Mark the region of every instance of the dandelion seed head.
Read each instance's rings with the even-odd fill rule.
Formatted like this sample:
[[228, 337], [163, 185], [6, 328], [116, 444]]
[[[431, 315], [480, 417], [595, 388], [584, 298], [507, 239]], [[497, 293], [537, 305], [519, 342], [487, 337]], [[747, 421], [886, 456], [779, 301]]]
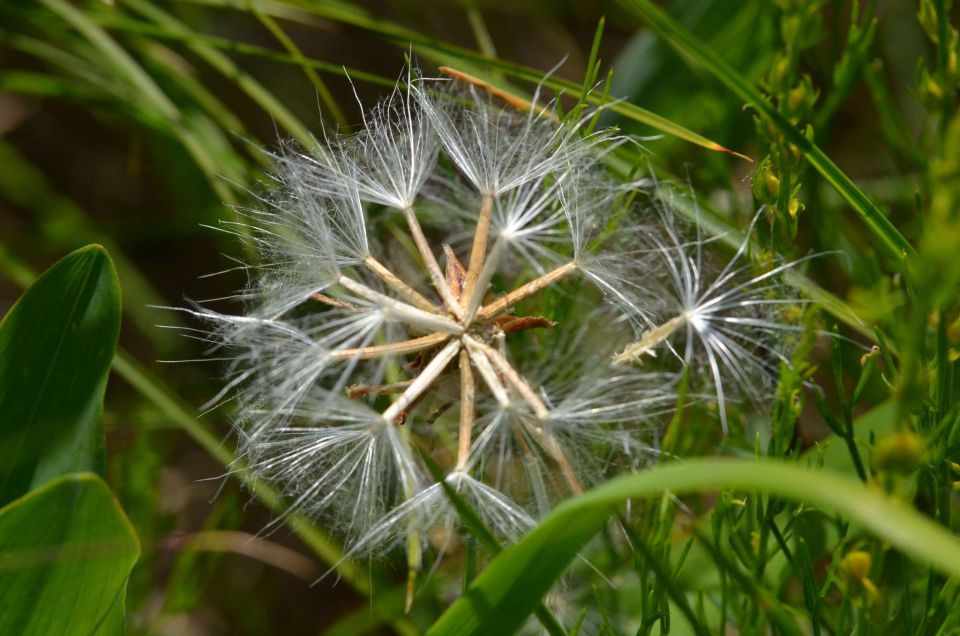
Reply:
[[[434, 458], [448, 483], [498, 536], [513, 541], [558, 502], [620, 471], [637, 469], [657, 453], [657, 430], [677, 400], [677, 370], [636, 364], [665, 348], [682, 370], [705, 352], [719, 396], [729, 380], [742, 381], [775, 350], [760, 335], [777, 332], [766, 293], [772, 277], [751, 277], [737, 262], [707, 274], [701, 239], [685, 239], [672, 216], [634, 203], [635, 193], [654, 184], [646, 179], [624, 183], [608, 173], [601, 160], [624, 139], [612, 131], [585, 132], [589, 118], [560, 120], [550, 104], [519, 111], [474, 86], [426, 80], [411, 72], [405, 85], [363, 115], [363, 127], [356, 135], [324, 134], [311, 149], [282, 148], [275, 156], [271, 191], [226, 230], [251, 237], [260, 259], [249, 267], [244, 314], [232, 315], [201, 306], [188, 310], [211, 327], [197, 337], [228, 356], [226, 388], [214, 400], [234, 403], [241, 458], [255, 476], [276, 484], [291, 506], [339, 532], [351, 554], [378, 555], [397, 546], [427, 545], [432, 529], [449, 538], [459, 530], [459, 517], [424, 465], [424, 453]], [[659, 340], [644, 336], [675, 319]]]

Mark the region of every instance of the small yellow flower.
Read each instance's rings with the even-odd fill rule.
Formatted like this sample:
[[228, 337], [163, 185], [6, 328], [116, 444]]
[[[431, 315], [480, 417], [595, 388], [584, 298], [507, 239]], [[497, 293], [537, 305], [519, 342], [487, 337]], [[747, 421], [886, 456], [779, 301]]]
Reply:
[[848, 553], [842, 560], [840, 566], [841, 574], [847, 586], [848, 595], [855, 596], [865, 595], [869, 604], [873, 604], [879, 597], [878, 589], [869, 577], [872, 561], [870, 553], [860, 550], [855, 550]]
[[922, 438], [912, 431], [905, 430], [890, 434], [881, 438], [877, 443], [874, 457], [878, 468], [882, 470], [904, 473], [910, 473], [918, 469], [925, 460], [925, 446]]

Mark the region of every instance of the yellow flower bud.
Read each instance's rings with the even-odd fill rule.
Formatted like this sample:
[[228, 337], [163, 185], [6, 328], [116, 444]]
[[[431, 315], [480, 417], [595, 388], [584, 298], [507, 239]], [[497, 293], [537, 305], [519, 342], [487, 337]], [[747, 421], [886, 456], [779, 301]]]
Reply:
[[787, 101], [788, 107], [791, 111], [797, 111], [803, 104], [805, 96], [805, 90], [803, 85], [799, 85], [788, 92], [788, 97]]
[[780, 182], [777, 176], [776, 176], [770, 172], [765, 172], [764, 179], [765, 185], [768, 192], [773, 198], [777, 198], [779, 196], [780, 186]]
[[798, 212], [803, 208], [798, 199], [792, 198], [788, 205], [788, 212], [792, 218], [796, 219]]
[[868, 578], [872, 564], [872, 557], [867, 551], [855, 550], [846, 554], [841, 562], [841, 569], [848, 579], [859, 581]]
[[877, 442], [874, 457], [878, 469], [902, 473], [910, 473], [918, 469], [925, 460], [925, 446], [922, 438], [910, 430], [905, 430], [886, 435]]
[[[846, 583], [848, 595], [857, 596], [864, 594], [869, 605], [873, 605], [880, 599], [879, 590], [869, 577], [872, 561], [871, 555], [867, 551], [855, 550], [848, 553], [840, 563], [840, 573]], [[859, 600], [854, 603], [859, 605]]]

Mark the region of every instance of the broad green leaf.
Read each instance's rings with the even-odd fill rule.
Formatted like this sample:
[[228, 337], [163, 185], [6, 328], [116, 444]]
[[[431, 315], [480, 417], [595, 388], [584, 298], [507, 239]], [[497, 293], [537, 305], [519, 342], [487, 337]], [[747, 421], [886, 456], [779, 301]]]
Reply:
[[54, 265], [31, 286], [0, 323], [0, 506], [65, 473], [102, 470], [102, 400], [120, 328], [120, 294], [116, 273], [106, 252], [100, 246], [89, 246], [72, 253]]
[[517, 544], [503, 551], [429, 630], [427, 635], [512, 634], [534, 610], [584, 544], [601, 528], [612, 511], [629, 499], [661, 496], [665, 492], [679, 494], [704, 490], [733, 489], [772, 494], [835, 514], [853, 522], [918, 562], [948, 575], [960, 576], [960, 539], [912, 509], [863, 486], [859, 481], [821, 470], [814, 470], [776, 460], [750, 460], [709, 458], [667, 464], [633, 475], [624, 475], [560, 506]]
[[140, 553], [139, 543], [132, 527], [103, 480], [89, 472], [61, 477], [0, 509], [0, 633], [22, 636], [113, 634], [122, 633], [124, 592], [128, 576]]
[[885, 215], [867, 196], [820, 148], [770, 104], [751, 83], [721, 57], [656, 6], [649, 0], [619, 0], [623, 7], [641, 17], [682, 56], [711, 73], [739, 98], [756, 111], [759, 117], [777, 128], [783, 136], [800, 149], [806, 159], [830, 184], [856, 213], [881, 244], [886, 252], [898, 261], [914, 254], [915, 250]]

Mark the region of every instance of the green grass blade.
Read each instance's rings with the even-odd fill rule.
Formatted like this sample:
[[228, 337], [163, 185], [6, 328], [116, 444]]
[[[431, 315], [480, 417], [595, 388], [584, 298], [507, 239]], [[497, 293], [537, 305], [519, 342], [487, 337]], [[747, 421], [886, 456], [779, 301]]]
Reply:
[[301, 50], [282, 28], [273, 17], [260, 11], [251, 5], [254, 14], [261, 23], [296, 61], [315, 89], [336, 123], [344, 131], [349, 131], [350, 125], [326, 84], [313, 68], [306, 64], [306, 57]]
[[300, 59], [257, 45], [189, 30], [175, 30], [107, 14], [96, 15], [100, 24], [110, 30], [123, 33], [136, 34], [160, 40], [195, 43], [201, 43], [213, 48], [231, 53], [270, 61], [286, 65], [305, 66], [325, 74], [342, 77], [346, 74], [351, 79], [389, 88], [396, 87], [396, 79], [370, 73], [348, 66], [340, 65], [308, 57]]
[[519, 627], [557, 580], [588, 539], [604, 524], [611, 513], [626, 500], [660, 496], [665, 492], [680, 494], [700, 491], [733, 489], [766, 493], [822, 509], [851, 521], [915, 560], [949, 576], [960, 576], [960, 538], [917, 512], [850, 479], [822, 470], [812, 470], [778, 460], [751, 460], [710, 458], [663, 465], [634, 475], [624, 475], [560, 506], [517, 544], [503, 551], [477, 578], [466, 593], [428, 630], [428, 635], [441, 636], [498, 633], [511, 633]]
[[756, 111], [760, 117], [776, 127], [790, 142], [798, 147], [806, 159], [826, 180], [858, 215], [871, 232], [880, 242], [886, 252], [898, 262], [915, 254], [914, 248], [881, 211], [846, 174], [841, 171], [823, 151], [785, 118], [738, 72], [724, 61], [720, 55], [713, 51], [665, 13], [648, 0], [619, 0], [624, 7], [643, 19], [675, 49], [684, 57], [711, 73], [740, 99]]
[[73, 27], [95, 46], [112, 65], [142, 92], [143, 96], [149, 100], [163, 115], [174, 121], [179, 118], [179, 111], [153, 80], [122, 47], [117, 44], [108, 34], [87, 15], [72, 5], [62, 0], [40, 0], [52, 11]]
[[240, 69], [231, 59], [202, 40], [195, 38], [192, 30], [174, 17], [146, 0], [124, 0], [124, 4], [130, 7], [179, 39], [193, 52], [218, 72], [232, 81], [257, 104], [274, 118], [278, 124], [300, 143], [309, 147], [313, 145], [313, 139], [308, 129], [269, 91], [251, 76]]
[[[485, 54], [434, 39], [386, 20], [380, 19], [357, 7], [343, 2], [315, 3], [289, 2], [265, 2], [258, 0], [189, 0], [198, 4], [248, 11], [248, 3], [254, 3], [260, 11], [273, 16], [313, 24], [313, 16], [325, 18], [366, 30], [388, 39], [405, 49], [412, 47], [418, 53], [440, 64], [454, 66], [465, 61], [477, 68], [500, 72], [504, 75], [573, 95], [579, 95], [582, 88], [581, 84], [553, 76], [545, 78], [542, 71], [496, 58], [488, 58]], [[745, 157], [705, 137], [650, 111], [629, 103], [609, 99], [597, 94], [590, 94], [588, 101], [667, 134], [708, 149], [741, 157]], [[500, 88], [504, 88], [495, 76], [487, 76], [481, 78]]]

